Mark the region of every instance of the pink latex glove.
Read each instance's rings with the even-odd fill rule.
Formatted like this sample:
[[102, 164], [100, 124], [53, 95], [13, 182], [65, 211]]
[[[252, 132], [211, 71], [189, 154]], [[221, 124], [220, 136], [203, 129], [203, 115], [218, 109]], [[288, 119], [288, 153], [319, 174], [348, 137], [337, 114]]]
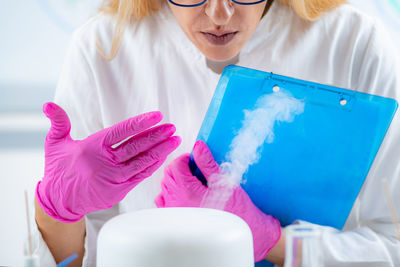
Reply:
[[[36, 186], [36, 197], [39, 204], [45, 212], [54, 218], [62, 222], [74, 222], [79, 220], [86, 214], [111, 207], [122, 200], [128, 192], [144, 179], [148, 177], [162, 165], [168, 155], [180, 145], [180, 137], [172, 136], [176, 128], [171, 124], [164, 124], [148, 129], [161, 121], [163, 115], [159, 112], [150, 112], [134, 117], [102, 130], [82, 140], [73, 140], [70, 136], [70, 122], [66, 112], [54, 103], [46, 103], [43, 107], [43, 112], [51, 121], [51, 128], [45, 139], [45, 170], [43, 179]], [[129, 137], [130, 138], [117, 147], [113, 146]]]
[[[156, 197], [155, 202], [158, 207], [200, 207], [206, 195], [215, 195], [209, 192], [210, 188], [202, 184], [191, 172], [189, 168], [189, 160], [190, 154], [184, 154], [173, 161], [170, 165], [166, 167], [164, 177], [161, 183], [162, 187], [162, 192]], [[265, 214], [254, 205], [248, 195], [239, 185], [232, 189], [232, 195], [227, 200], [222, 209], [241, 217], [249, 226], [253, 234], [254, 252], [255, 261], [263, 260], [267, 254], [275, 245], [279, 241], [281, 234], [281, 229], [279, 221], [271, 216]], [[214, 160], [212, 154], [204, 142], [199, 141], [194, 145], [193, 154], [195, 162], [207, 180], [214, 179], [220, 171], [218, 164]]]

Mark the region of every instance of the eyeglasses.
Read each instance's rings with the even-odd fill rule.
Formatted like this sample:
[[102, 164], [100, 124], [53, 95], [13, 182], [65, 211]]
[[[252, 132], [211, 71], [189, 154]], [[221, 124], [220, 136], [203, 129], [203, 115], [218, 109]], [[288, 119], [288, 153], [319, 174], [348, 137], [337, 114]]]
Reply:
[[[171, 3], [177, 6], [184, 7], [196, 7], [204, 4], [207, 0], [167, 0]], [[261, 3], [266, 1], [268, 0], [230, 0], [233, 2], [240, 5], [253, 5]]]

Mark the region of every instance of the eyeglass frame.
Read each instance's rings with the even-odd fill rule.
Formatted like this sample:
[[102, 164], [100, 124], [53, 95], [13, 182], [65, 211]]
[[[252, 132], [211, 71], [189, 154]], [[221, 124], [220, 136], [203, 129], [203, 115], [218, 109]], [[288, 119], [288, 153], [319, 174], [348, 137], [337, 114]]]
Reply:
[[[167, 0], [172, 4], [181, 7], [195, 7], [203, 5], [207, 0], [204, 0], [197, 4], [191, 5], [185, 5], [176, 3], [172, 0]], [[230, 0], [233, 2], [240, 5], [254, 5], [262, 3], [268, 1], [266, 0], [260, 0], [250, 3], [246, 3], [240, 2], [236, 0]]]

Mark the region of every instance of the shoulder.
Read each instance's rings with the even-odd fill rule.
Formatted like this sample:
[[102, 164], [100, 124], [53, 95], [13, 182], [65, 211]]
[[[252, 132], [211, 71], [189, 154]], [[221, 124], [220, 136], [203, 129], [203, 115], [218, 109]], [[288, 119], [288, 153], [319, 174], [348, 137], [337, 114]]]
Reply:
[[351, 27], [370, 28], [376, 23], [376, 19], [366, 14], [350, 4], [343, 4], [338, 7], [332, 10], [327, 12], [320, 17], [316, 22], [321, 22], [330, 24], [335, 25], [340, 25], [344, 24]]
[[379, 20], [364, 13], [349, 4], [344, 4], [339, 7], [325, 14], [318, 20], [314, 22], [312, 27], [318, 28], [323, 37], [326, 37], [328, 41], [340, 46], [339, 42], [346, 45], [348, 49], [355, 47], [354, 53], [359, 53], [364, 55], [367, 51], [369, 56], [375, 52], [379, 52], [383, 48], [393, 48], [393, 42], [386, 31], [386, 30]]
[[110, 45], [113, 37], [114, 28], [116, 23], [115, 19], [111, 16], [103, 13], [99, 13], [92, 17], [85, 23], [75, 30], [72, 35], [71, 42], [71, 46], [84, 50], [87, 52], [96, 52], [97, 46], [97, 42], [100, 41], [105, 44]]
[[327, 30], [326, 37], [333, 41], [337, 47], [337, 55], [346, 55], [342, 59], [347, 64], [351, 65], [350, 69], [352, 80], [352, 86], [358, 90], [374, 94], [395, 98], [399, 98], [399, 88], [397, 88], [400, 84], [400, 68], [397, 50], [394, 45], [394, 41], [390, 36], [383, 25], [377, 18], [371, 17], [356, 9], [350, 5], [346, 4], [327, 14], [321, 18], [321, 22]]
[[351, 66], [352, 87], [364, 92], [398, 99], [400, 95], [399, 89], [400, 81], [400, 64], [397, 50], [394, 45], [394, 41], [390, 36], [381, 22], [376, 18], [367, 15], [349, 5], [344, 5], [323, 17], [321, 21], [328, 25], [326, 28], [329, 29], [327, 38], [334, 40], [338, 48], [337, 55], [347, 55], [343, 60], [347, 61]]
[[264, 25], [271, 34], [271, 31], [276, 38], [284, 40], [294, 47], [300, 44], [308, 46], [312, 46], [318, 51], [318, 47], [323, 48], [326, 52], [336, 50], [341, 50], [355, 46], [359, 49], [353, 51], [364, 49], [379, 27], [377, 21], [373, 18], [366, 15], [349, 4], [344, 4], [332, 10], [325, 13], [315, 21], [308, 21], [298, 16], [292, 8], [277, 3], [272, 6], [269, 14], [270, 18], [265, 20]]
[[330, 37], [329, 40], [334, 40], [334, 37], [348, 38], [350, 36], [366, 36], [368, 37], [377, 25], [376, 19], [365, 14], [349, 4], [344, 4], [323, 14], [319, 18], [314, 21], [307, 21], [296, 14], [292, 8], [278, 4], [276, 4], [274, 10], [275, 19], [280, 19], [284, 23], [280, 23], [280, 27], [285, 28], [293, 34], [301, 35], [318, 34], [320, 38], [325, 37]]
[[362, 12], [349, 4], [344, 4], [339, 7], [323, 15], [320, 19], [315, 22], [315, 26], [321, 29], [326, 37], [333, 41], [337, 40], [341, 40], [343, 43], [356, 45], [360, 48], [366, 48], [372, 39], [376, 38], [376, 34], [384, 35], [385, 31], [377, 19]]
[[[396, 87], [399, 83], [399, 59], [392, 39], [378, 19], [369, 16], [349, 4], [344, 4], [326, 13], [315, 21], [307, 21], [301, 18], [290, 8], [278, 4], [275, 8], [276, 12], [274, 21], [282, 20], [276, 31], [280, 37], [290, 46], [289, 50], [300, 50], [307, 56], [305, 60], [321, 67], [327, 72], [331, 71], [334, 78], [339, 72], [341, 77], [340, 85], [366, 92], [394, 97], [398, 95]], [[388, 88], [385, 92], [378, 88]]]
[[[72, 46], [83, 50], [90, 55], [93, 56], [98, 52], [99, 44], [106, 52], [111, 50], [113, 40], [117, 23], [117, 18], [109, 14], [99, 13], [92, 17], [84, 24], [74, 31], [71, 41]], [[139, 21], [134, 21], [130, 23], [125, 27], [122, 36], [122, 45], [129, 45], [133, 42], [139, 44], [147, 40], [152, 36], [157, 36], [156, 31], [159, 31], [159, 12], [152, 15], [154, 16], [147, 17]]]

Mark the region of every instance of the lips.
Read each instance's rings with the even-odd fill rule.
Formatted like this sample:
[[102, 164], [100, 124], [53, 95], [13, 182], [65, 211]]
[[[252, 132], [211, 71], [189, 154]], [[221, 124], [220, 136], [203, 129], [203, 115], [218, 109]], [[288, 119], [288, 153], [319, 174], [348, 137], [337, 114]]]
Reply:
[[206, 39], [212, 44], [218, 46], [222, 46], [228, 44], [235, 36], [238, 32], [237, 31], [235, 32], [201, 32]]

